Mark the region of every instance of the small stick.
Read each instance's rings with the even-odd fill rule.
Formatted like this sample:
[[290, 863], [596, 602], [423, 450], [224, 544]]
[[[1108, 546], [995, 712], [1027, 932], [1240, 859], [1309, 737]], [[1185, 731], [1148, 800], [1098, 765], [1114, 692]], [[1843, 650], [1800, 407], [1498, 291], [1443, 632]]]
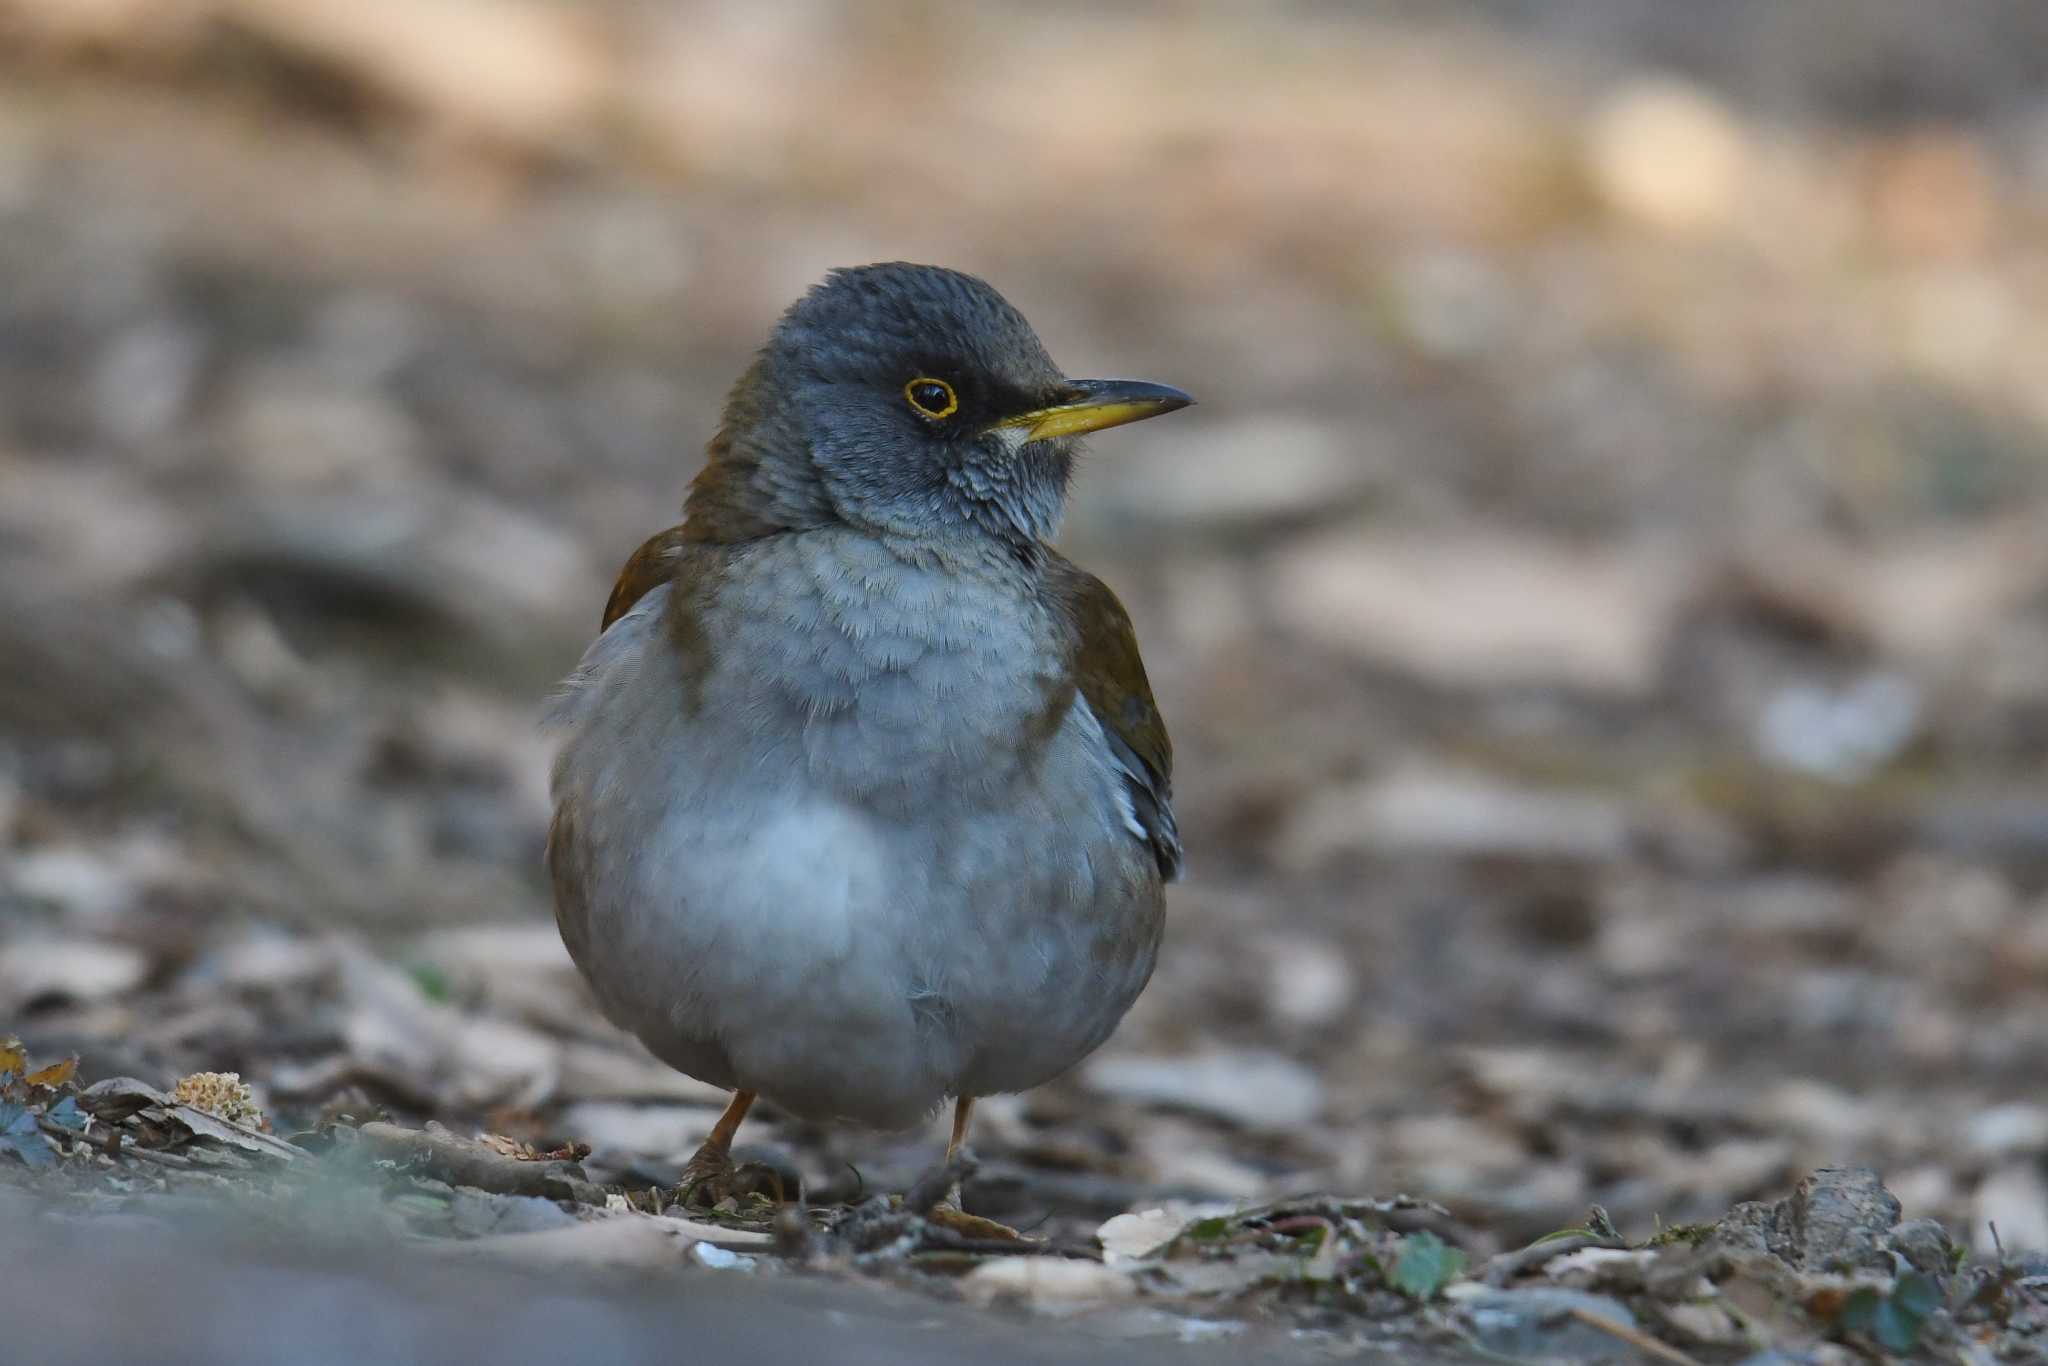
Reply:
[[1678, 1366], [1701, 1366], [1695, 1358], [1637, 1329], [1594, 1312], [1581, 1306], [1576, 1306], [1568, 1311], [1570, 1317], [1615, 1337], [1653, 1356]]
[[475, 1142], [465, 1141], [451, 1134], [409, 1129], [381, 1121], [370, 1121], [357, 1130], [364, 1144], [386, 1158], [409, 1162], [426, 1173], [455, 1185], [467, 1185], [498, 1194], [534, 1196], [547, 1199], [570, 1199], [603, 1206], [603, 1191], [585, 1178], [577, 1164], [564, 1161], [524, 1161], [503, 1156]]
[[1591, 1248], [1622, 1249], [1628, 1246], [1624, 1240], [1591, 1232], [1576, 1232], [1567, 1235], [1548, 1237], [1518, 1250], [1502, 1253], [1490, 1259], [1485, 1267], [1482, 1278], [1488, 1286], [1504, 1286], [1517, 1275], [1545, 1264], [1556, 1257]]

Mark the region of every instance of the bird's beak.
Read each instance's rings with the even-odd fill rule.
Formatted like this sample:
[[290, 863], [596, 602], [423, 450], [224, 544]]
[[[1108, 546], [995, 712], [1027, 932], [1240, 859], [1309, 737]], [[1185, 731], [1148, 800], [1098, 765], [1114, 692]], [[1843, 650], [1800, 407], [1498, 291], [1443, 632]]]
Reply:
[[1195, 401], [1189, 394], [1169, 386], [1137, 380], [1066, 380], [1055, 403], [1001, 420], [994, 425], [1000, 429], [1021, 429], [1027, 442], [1082, 434], [1134, 422], [1190, 406]]

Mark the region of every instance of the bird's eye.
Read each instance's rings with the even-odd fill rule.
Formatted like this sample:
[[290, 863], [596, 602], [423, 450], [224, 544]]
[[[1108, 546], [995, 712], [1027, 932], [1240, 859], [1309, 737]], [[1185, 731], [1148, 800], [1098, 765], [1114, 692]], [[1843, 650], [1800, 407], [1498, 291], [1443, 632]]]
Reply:
[[927, 377], [917, 377], [908, 382], [904, 390], [905, 397], [912, 407], [927, 418], [938, 419], [952, 415], [958, 409], [958, 399], [952, 387], [943, 380]]

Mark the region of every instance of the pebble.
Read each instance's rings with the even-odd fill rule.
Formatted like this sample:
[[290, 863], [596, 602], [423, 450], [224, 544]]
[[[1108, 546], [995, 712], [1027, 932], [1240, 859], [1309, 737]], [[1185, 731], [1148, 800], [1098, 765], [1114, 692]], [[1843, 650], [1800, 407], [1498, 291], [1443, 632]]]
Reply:
[[1134, 1297], [1137, 1285], [1127, 1273], [1091, 1261], [1019, 1256], [990, 1260], [975, 1268], [962, 1282], [967, 1299], [983, 1305], [1002, 1297], [1021, 1297], [1041, 1305], [1090, 1303]]
[[1096, 1231], [1096, 1238], [1104, 1250], [1105, 1263], [1112, 1266], [1146, 1257], [1166, 1246], [1179, 1232], [1183, 1225], [1182, 1219], [1162, 1209], [1154, 1209], [1118, 1215], [1104, 1222]]
[[757, 1264], [755, 1259], [708, 1242], [697, 1242], [691, 1248], [692, 1255], [699, 1264], [713, 1269], [751, 1271]]
[[1598, 108], [1588, 134], [1588, 159], [1591, 178], [1601, 197], [1616, 211], [1652, 227], [1682, 234], [1724, 225], [1734, 213], [1750, 157], [1744, 133], [1727, 107], [1705, 89], [1669, 78], [1637, 80], [1622, 87]]

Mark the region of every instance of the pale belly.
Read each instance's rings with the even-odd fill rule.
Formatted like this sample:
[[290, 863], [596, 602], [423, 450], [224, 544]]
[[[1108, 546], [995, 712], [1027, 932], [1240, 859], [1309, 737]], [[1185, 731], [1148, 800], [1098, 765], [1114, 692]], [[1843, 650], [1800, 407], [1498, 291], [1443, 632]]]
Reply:
[[[917, 1121], [948, 1097], [1025, 1089], [1054, 1077], [1103, 1042], [1149, 978], [1162, 926], [1162, 896], [1150, 854], [1128, 828], [1117, 779], [1085, 702], [1066, 713], [1038, 762], [998, 780], [960, 758], [999, 719], [974, 711], [1004, 705], [999, 690], [941, 685], [893, 670], [880, 682], [880, 714], [864, 719], [856, 708], [780, 721], [747, 678], [703, 680], [696, 707], [685, 707], [681, 661], [662, 635], [663, 588], [594, 644], [578, 689], [562, 708], [566, 734], [554, 777], [558, 822], [550, 853], [563, 936], [609, 1016], [677, 1068], [715, 1084], [759, 1092], [796, 1114], [897, 1128]], [[999, 631], [961, 667], [1001, 670]]]

